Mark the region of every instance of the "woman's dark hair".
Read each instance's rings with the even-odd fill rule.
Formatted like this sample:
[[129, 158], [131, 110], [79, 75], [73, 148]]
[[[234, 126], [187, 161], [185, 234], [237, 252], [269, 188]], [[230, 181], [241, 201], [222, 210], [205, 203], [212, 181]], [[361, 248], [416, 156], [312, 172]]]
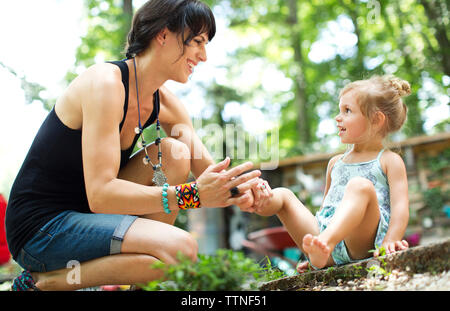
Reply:
[[[188, 45], [194, 37], [203, 33], [207, 33], [210, 41], [214, 37], [216, 30], [215, 19], [212, 12], [208, 6], [202, 2], [197, 0], [149, 0], [136, 12], [133, 18], [132, 27], [128, 35], [128, 40], [126, 48], [126, 57], [130, 58], [144, 51], [148, 46], [153, 38], [166, 27], [172, 32], [178, 33], [181, 37], [184, 45]], [[185, 29], [190, 30], [186, 39], [185, 37]]]

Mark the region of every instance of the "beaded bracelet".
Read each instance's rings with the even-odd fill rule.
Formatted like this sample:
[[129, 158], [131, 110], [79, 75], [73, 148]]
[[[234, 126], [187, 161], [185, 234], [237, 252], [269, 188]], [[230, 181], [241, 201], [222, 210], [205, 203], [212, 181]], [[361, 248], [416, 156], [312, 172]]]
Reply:
[[170, 214], [171, 212], [168, 205], [168, 198], [167, 190], [169, 186], [169, 184], [165, 182], [162, 188], [162, 202], [164, 210], [164, 211], [166, 214]]
[[178, 207], [185, 210], [188, 209], [193, 209], [200, 208], [200, 200], [198, 191], [198, 187], [196, 182], [190, 182], [192, 183], [182, 184], [175, 186], [175, 190], [177, 199]]

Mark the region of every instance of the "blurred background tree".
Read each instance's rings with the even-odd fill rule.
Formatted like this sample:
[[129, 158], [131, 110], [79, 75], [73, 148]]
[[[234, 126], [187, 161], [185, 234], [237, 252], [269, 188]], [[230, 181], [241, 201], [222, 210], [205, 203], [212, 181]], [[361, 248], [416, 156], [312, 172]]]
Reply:
[[[224, 138], [226, 124], [241, 125], [245, 132], [247, 141], [254, 134], [249, 129], [240, 111], [259, 111], [271, 122], [267, 124], [266, 133], [275, 126], [279, 132], [279, 158], [314, 152], [326, 152], [339, 146], [333, 119], [336, 114], [339, 90], [350, 81], [366, 78], [374, 74], [394, 74], [410, 82], [413, 94], [405, 99], [409, 112], [406, 127], [393, 139], [401, 139], [412, 136], [448, 130], [449, 119], [444, 119], [438, 124], [427, 125], [427, 110], [440, 105], [449, 105], [450, 64], [449, 31], [449, 5], [447, 0], [401, 0], [397, 1], [377, 0], [205, 0], [211, 7], [230, 41], [224, 43], [227, 53], [221, 66], [226, 72], [223, 78], [190, 82], [190, 89], [204, 99], [205, 111], [194, 117], [200, 119], [202, 125], [217, 124], [222, 127]], [[65, 77], [68, 83], [89, 66], [95, 63], [124, 58], [123, 52], [133, 12], [146, 1], [140, 0], [85, 0], [85, 14], [83, 25], [86, 29], [76, 53], [76, 62]], [[237, 146], [228, 146], [224, 144], [221, 152], [214, 154], [217, 159], [238, 153]], [[30, 98], [35, 98], [38, 86], [33, 85]], [[184, 100], [190, 91], [184, 91], [178, 94]], [[54, 105], [53, 101], [47, 105], [47, 109]], [[212, 139], [218, 139], [221, 135], [213, 135]], [[215, 40], [227, 40], [216, 36]], [[234, 109], [235, 113], [224, 113]]]
[[133, 13], [133, 7], [132, 0], [85, 0], [85, 14], [84, 23], [86, 23], [86, 33], [81, 39], [81, 43], [76, 52], [76, 61], [72, 70], [67, 73], [66, 80], [69, 82], [75, 78], [79, 72], [95, 63], [124, 58], [124, 50], [126, 42], [126, 37], [131, 26], [131, 22]]
[[[212, 7], [221, 7], [229, 28], [242, 38], [243, 43], [230, 55], [233, 59], [228, 69], [230, 73], [229, 84], [237, 88], [232, 82], [244, 65], [256, 59], [262, 59], [263, 66], [274, 66], [290, 81], [289, 96], [276, 95], [266, 101], [266, 107], [278, 103], [280, 107], [279, 121], [282, 155], [286, 156], [327, 150], [335, 132], [330, 120], [336, 114], [339, 90], [350, 81], [366, 78], [374, 74], [394, 74], [410, 82], [412, 87], [412, 95], [404, 99], [409, 109], [408, 119], [400, 138], [423, 134], [431, 131], [424, 128], [425, 111], [440, 101], [448, 102], [449, 88], [449, 45], [448, 38], [449, 24], [448, 1], [415, 1], [331, 0], [317, 1], [295, 0], [220, 0], [211, 2]], [[245, 91], [255, 97], [265, 91], [263, 83]], [[435, 126], [435, 131], [444, 130], [448, 119]]]

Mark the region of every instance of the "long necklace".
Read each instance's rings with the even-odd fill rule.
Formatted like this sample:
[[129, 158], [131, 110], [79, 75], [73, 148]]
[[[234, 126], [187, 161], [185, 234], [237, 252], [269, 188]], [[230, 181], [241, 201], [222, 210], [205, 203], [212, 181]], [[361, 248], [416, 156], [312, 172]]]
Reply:
[[161, 140], [160, 130], [159, 113], [159, 94], [158, 90], [154, 93], [153, 98], [155, 104], [156, 112], [156, 127], [157, 137], [155, 143], [158, 148], [158, 164], [153, 164], [150, 159], [147, 148], [147, 144], [144, 138], [140, 115], [140, 106], [138, 89], [138, 85], [136, 65], [135, 57], [133, 57], [133, 61], [135, 74], [136, 92], [138, 109], [138, 127], [135, 128], [135, 133], [138, 134], [141, 140], [138, 144], [138, 147], [144, 149], [145, 155], [142, 162], [146, 165], [151, 164], [153, 171], [153, 175], [152, 182], [157, 186], [163, 186], [167, 182], [167, 178], [162, 170], [162, 163]]

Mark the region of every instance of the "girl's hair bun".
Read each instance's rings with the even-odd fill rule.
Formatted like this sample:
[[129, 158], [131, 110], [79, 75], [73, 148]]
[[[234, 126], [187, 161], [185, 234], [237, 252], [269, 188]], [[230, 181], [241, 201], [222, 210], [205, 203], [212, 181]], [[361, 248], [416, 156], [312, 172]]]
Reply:
[[411, 87], [408, 82], [393, 75], [382, 75], [384, 76], [375, 75], [368, 79], [355, 81], [347, 84], [341, 92], [340, 97], [349, 91], [353, 91], [360, 106], [362, 114], [370, 120], [372, 120], [378, 110], [386, 116], [386, 121], [382, 131], [383, 136], [397, 131], [401, 128], [405, 121], [407, 116], [407, 107], [401, 98], [411, 94]]
[[394, 76], [389, 76], [388, 79], [391, 85], [398, 93], [400, 97], [407, 96], [411, 94], [411, 89], [410, 84], [406, 81], [401, 79]]

